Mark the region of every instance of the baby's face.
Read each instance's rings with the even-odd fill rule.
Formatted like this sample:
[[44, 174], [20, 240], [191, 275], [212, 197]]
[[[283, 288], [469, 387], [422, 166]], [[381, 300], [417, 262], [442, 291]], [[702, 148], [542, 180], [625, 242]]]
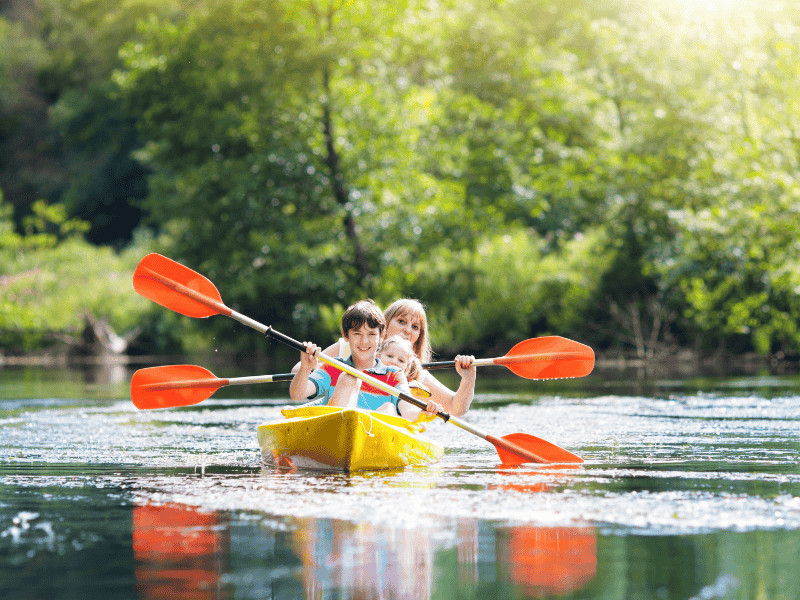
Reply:
[[410, 360], [408, 353], [397, 347], [397, 344], [390, 344], [387, 348], [383, 350], [380, 356], [381, 361], [386, 365], [398, 366], [404, 373], [407, 370]]

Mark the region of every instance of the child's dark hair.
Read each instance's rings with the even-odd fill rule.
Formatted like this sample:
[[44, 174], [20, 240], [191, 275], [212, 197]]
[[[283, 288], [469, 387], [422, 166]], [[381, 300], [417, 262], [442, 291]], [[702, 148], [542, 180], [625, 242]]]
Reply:
[[384, 331], [386, 323], [383, 313], [371, 299], [367, 299], [354, 303], [343, 313], [341, 325], [343, 335], [346, 337], [349, 331], [359, 328], [365, 324], [372, 328], [378, 328], [380, 335]]

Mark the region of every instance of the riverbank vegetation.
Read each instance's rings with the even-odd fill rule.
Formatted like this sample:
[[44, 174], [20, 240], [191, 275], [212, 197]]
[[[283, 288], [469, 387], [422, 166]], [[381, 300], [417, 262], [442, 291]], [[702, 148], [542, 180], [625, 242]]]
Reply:
[[366, 295], [385, 305], [398, 296], [418, 297], [429, 307], [434, 346], [445, 355], [464, 349], [483, 356], [527, 337], [554, 333], [589, 343], [599, 351], [625, 352], [643, 358], [681, 349], [794, 357], [800, 348], [800, 99], [800, 24], [792, 3], [775, 0], [680, 1], [570, 0], [379, 1], [351, 0], [274, 1], [20, 0], [4, 3], [0, 16], [0, 155], [0, 350], [24, 353], [67, 342], [73, 348], [91, 330], [102, 347], [135, 352], [179, 351], [210, 344], [246, 353], [265, 343], [224, 320], [191, 321], [139, 299], [129, 284], [134, 266], [145, 253], [158, 250], [212, 278], [232, 308], [304, 339], [331, 339], [342, 308]]

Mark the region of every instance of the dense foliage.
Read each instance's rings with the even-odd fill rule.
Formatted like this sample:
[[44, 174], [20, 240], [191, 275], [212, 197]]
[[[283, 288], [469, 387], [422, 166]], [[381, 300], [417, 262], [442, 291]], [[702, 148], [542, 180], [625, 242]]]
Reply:
[[[796, 353], [800, 346], [799, 155], [800, 123], [799, 24], [791, 3], [753, 1], [503, 0], [310, 0], [149, 1], [49, 0], [14, 2], [0, 21], [6, 64], [0, 78], [0, 176], [5, 196], [20, 243], [41, 199], [88, 224], [88, 241], [128, 249], [116, 259], [132, 270], [137, 253], [157, 249], [208, 275], [237, 310], [304, 338], [329, 339], [344, 305], [366, 295], [384, 304], [400, 296], [418, 297], [428, 305], [437, 350], [469, 349], [481, 354], [529, 336], [553, 333], [645, 355], [671, 348]], [[145, 310], [92, 283], [92, 298], [75, 291], [71, 310], [93, 310], [123, 329], [138, 319], [153, 349], [189, 342], [185, 323], [180, 334]], [[13, 279], [38, 264], [67, 268], [44, 257], [82, 250], [112, 260], [110, 252], [62, 235], [53, 247], [29, 251], [29, 262], [2, 259], [2, 275]], [[0, 345], [32, 345], [26, 312], [41, 314], [45, 306], [25, 301], [0, 314]], [[242, 350], [258, 343], [223, 321], [207, 321], [201, 329]], [[102, 280], [104, 259], [91, 260], [93, 279]], [[66, 319], [48, 321], [55, 330], [68, 326]]]

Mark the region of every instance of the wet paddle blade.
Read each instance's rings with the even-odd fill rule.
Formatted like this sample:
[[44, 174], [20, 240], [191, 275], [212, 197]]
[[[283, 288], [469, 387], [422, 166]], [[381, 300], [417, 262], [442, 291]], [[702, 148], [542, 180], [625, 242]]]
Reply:
[[535, 436], [523, 433], [514, 433], [498, 438], [488, 436], [489, 441], [494, 444], [503, 465], [511, 466], [534, 462], [539, 463], [580, 463], [584, 462], [582, 458], [556, 445]]
[[174, 311], [189, 317], [202, 318], [224, 313], [221, 295], [213, 283], [202, 275], [164, 256], [153, 253], [144, 257], [138, 265], [133, 277], [133, 288], [143, 296]]
[[495, 359], [494, 364], [503, 365], [519, 376], [531, 379], [556, 379], [582, 377], [588, 375], [593, 370], [595, 359], [593, 350], [588, 346], [572, 340], [558, 336], [544, 336], [526, 340], [519, 343], [510, 350], [505, 357]]
[[140, 409], [154, 409], [194, 405], [210, 397], [218, 389], [226, 384], [228, 380], [215, 377], [213, 373], [199, 366], [187, 365], [168, 366], [147, 368], [136, 371], [131, 379], [131, 397], [134, 405]]

